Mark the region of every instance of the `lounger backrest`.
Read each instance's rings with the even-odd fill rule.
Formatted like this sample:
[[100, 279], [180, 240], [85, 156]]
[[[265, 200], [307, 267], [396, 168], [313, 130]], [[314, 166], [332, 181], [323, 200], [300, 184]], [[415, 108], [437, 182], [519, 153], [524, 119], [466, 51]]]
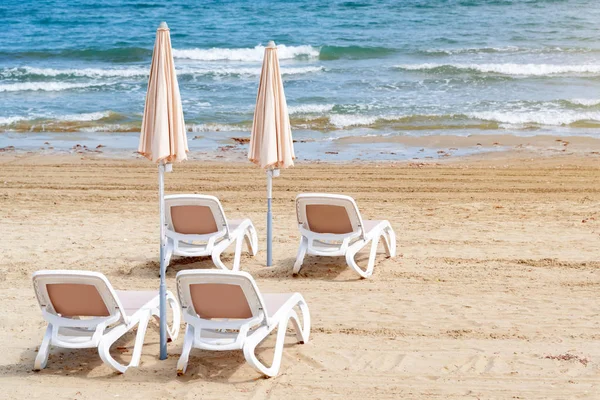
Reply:
[[258, 317], [266, 317], [264, 302], [256, 284], [253, 279], [248, 273], [241, 271], [195, 270], [187, 270], [177, 273], [177, 286], [180, 303], [183, 308], [196, 314], [203, 319], [248, 319]]
[[112, 317], [118, 314], [125, 319], [124, 311], [112, 287], [104, 275], [95, 272], [83, 271], [55, 270], [34, 272], [33, 279], [34, 289], [40, 306], [49, 312], [65, 318], [84, 317]]
[[166, 220], [168, 229], [179, 234], [190, 235], [200, 235], [213, 234], [219, 232], [225, 232], [229, 233], [227, 222], [223, 209], [218, 199], [215, 196], [187, 194], [185, 195], [173, 195], [165, 196], [166, 216]]
[[299, 194], [296, 199], [296, 204], [298, 223], [305, 229], [318, 234], [327, 234], [342, 235], [356, 233], [364, 234], [362, 219], [356, 203], [351, 197], [343, 195], [327, 194], [313, 193], [315, 194]]

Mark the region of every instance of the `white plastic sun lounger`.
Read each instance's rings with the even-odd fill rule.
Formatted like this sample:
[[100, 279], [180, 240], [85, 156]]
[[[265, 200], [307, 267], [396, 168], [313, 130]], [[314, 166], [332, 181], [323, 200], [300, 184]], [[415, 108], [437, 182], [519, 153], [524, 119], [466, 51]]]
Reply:
[[222, 269], [228, 269], [219, 258], [225, 249], [235, 242], [236, 243], [234, 260], [232, 270], [239, 270], [243, 240], [245, 241], [250, 255], [256, 255], [258, 243], [256, 229], [249, 219], [227, 221], [222, 205], [217, 198], [213, 196], [192, 194], [165, 195], [167, 229], [166, 234], [168, 239], [167, 248], [167, 267], [173, 255], [192, 257], [205, 256], [211, 256], [215, 265]]
[[[220, 351], [242, 349], [248, 363], [257, 370], [268, 377], [276, 376], [280, 367], [286, 331], [290, 319], [295, 327], [297, 340], [301, 343], [308, 342], [310, 330], [310, 316], [308, 306], [300, 293], [280, 294], [261, 294], [253, 278], [246, 272], [207, 270], [188, 270], [177, 273], [178, 294], [183, 310], [184, 320], [187, 324], [182, 353], [177, 365], [178, 374], [182, 375], [186, 371], [191, 348]], [[277, 327], [277, 336], [272, 364], [268, 367], [256, 358], [255, 348]], [[302, 329], [296, 309], [300, 309], [302, 316]]]
[[[34, 363], [34, 370], [40, 370], [46, 367], [51, 345], [64, 348], [76, 349], [97, 347], [102, 360], [120, 373], [124, 373], [130, 367], [138, 367], [147, 325], [151, 316], [159, 318], [159, 298], [158, 291], [116, 291], [103, 274], [94, 272], [63, 270], [46, 270], [34, 273], [33, 278], [34, 289], [44, 318], [48, 323], [47, 329]], [[131, 360], [127, 366], [116, 361], [110, 354], [110, 346], [137, 325], [137, 332]], [[168, 335], [172, 341], [177, 337], [180, 324], [180, 310], [176, 299], [171, 292], [167, 292], [167, 300], [172, 309], [173, 315], [172, 327], [167, 329]]]
[[[387, 257], [396, 257], [396, 241], [395, 234], [388, 220], [363, 220], [354, 199], [344, 195], [311, 193], [298, 195], [296, 199], [297, 215], [301, 239], [296, 261], [293, 268], [293, 273], [297, 274], [302, 267], [305, 254], [323, 256], [345, 256], [347, 264], [364, 279], [372, 275], [379, 241], [382, 237]], [[370, 256], [366, 270], [360, 269], [355, 260], [355, 255], [363, 248], [369, 244], [371, 242]]]

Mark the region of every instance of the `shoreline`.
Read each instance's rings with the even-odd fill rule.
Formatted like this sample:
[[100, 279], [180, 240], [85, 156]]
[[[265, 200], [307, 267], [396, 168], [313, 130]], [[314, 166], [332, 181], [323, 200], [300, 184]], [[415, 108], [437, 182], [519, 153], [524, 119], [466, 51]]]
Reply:
[[[600, 138], [588, 136], [559, 136], [545, 135], [519, 136], [508, 134], [480, 134], [464, 135], [441, 134], [422, 136], [403, 135], [389, 136], [346, 136], [331, 140], [295, 139], [297, 162], [325, 162], [338, 163], [361, 162], [371, 163], [376, 162], [434, 161], [441, 162], [449, 160], [488, 157], [493, 158], [516, 155], [531, 156], [579, 155], [585, 157], [595, 157], [600, 155]], [[78, 137], [61, 134], [30, 135], [20, 134], [9, 136], [0, 134], [0, 159], [11, 154], [17, 157], [32, 155], [50, 156], [73, 155], [89, 158], [109, 158], [123, 160], [141, 158], [137, 152], [138, 134], [90, 134], [82, 132]], [[235, 162], [246, 162], [248, 135], [224, 136], [222, 132], [208, 137], [201, 135], [188, 140], [190, 151], [187, 156], [192, 160]]]

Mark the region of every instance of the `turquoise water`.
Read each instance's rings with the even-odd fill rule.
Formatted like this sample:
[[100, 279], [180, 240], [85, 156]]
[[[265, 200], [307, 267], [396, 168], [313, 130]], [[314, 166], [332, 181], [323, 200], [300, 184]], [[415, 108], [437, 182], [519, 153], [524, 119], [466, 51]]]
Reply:
[[0, 37], [0, 143], [19, 146], [38, 134], [42, 137], [79, 140], [83, 135], [134, 137], [140, 126], [155, 29], [163, 19], [170, 27], [189, 137], [202, 136], [212, 138], [202, 146], [218, 146], [220, 138], [249, 135], [264, 46], [271, 39], [277, 42], [295, 138], [327, 144], [343, 136], [374, 136], [455, 134], [574, 135], [600, 136], [600, 3], [592, 0], [566, 1], [344, 1], [321, 2], [235, 1], [178, 1], [168, 2], [132, 1], [3, 1], [0, 10], [3, 33]]

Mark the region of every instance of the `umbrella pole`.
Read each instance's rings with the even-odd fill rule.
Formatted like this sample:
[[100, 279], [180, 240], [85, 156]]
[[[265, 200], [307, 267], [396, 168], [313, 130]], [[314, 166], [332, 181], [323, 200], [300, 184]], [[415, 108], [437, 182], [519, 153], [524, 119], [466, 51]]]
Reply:
[[273, 170], [269, 169], [267, 172], [267, 202], [268, 206], [267, 215], [267, 267], [272, 267], [272, 184]]
[[165, 227], [164, 223], [165, 219], [164, 194], [164, 178], [165, 166], [164, 162], [161, 162], [158, 167], [159, 171], [159, 186], [160, 230], [160, 287], [159, 292], [160, 302], [159, 306], [160, 318], [159, 322], [160, 332], [160, 360], [164, 360], [167, 358], [166, 337], [166, 321], [167, 317], [166, 306], [166, 286], [165, 277], [166, 273], [165, 256]]

